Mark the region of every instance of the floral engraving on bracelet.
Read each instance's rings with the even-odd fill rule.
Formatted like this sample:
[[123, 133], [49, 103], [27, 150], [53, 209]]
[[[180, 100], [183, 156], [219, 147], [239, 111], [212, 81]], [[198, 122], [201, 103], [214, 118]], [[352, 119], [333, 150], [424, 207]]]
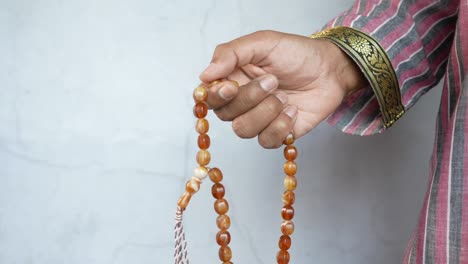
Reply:
[[378, 42], [368, 35], [358, 30], [352, 28], [340, 26], [319, 32], [311, 36], [311, 38], [321, 38], [329, 40], [346, 52], [358, 65], [368, 80], [377, 98], [383, 118], [385, 127], [389, 127], [404, 114], [405, 110], [402, 104], [399, 84], [392, 64], [385, 51]]

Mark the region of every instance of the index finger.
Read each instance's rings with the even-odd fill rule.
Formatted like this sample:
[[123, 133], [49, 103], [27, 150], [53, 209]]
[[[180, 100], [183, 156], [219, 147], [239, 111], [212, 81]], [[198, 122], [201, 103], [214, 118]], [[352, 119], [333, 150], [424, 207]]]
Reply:
[[210, 82], [218, 79], [225, 78], [236, 69], [251, 64], [256, 65], [269, 55], [271, 51], [281, 39], [281, 33], [273, 31], [259, 31], [254, 33], [241, 37], [229, 42], [220, 45], [216, 47], [210, 64], [204, 72], [200, 75], [200, 79], [204, 82]]

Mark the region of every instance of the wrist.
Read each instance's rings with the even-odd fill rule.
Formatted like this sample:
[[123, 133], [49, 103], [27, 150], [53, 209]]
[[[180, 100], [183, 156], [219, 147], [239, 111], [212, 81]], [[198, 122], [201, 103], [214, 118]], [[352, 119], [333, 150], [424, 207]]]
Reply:
[[366, 87], [369, 85], [368, 81], [357, 64], [351, 59], [351, 57], [333, 43], [327, 40], [318, 40], [324, 42], [325, 47], [325, 51], [324, 58], [328, 58], [330, 62], [331, 71], [335, 72], [335, 76], [346, 97], [357, 91]]
[[[392, 62], [385, 49], [376, 39], [364, 32], [350, 27], [338, 26], [316, 33], [311, 36], [312, 39], [323, 39], [329, 41], [329, 45], [330, 49], [335, 49], [336, 57], [338, 62], [336, 79], [340, 79], [337, 83], [342, 86], [343, 92], [346, 89], [344, 96], [348, 95], [364, 87], [369, 87], [374, 93], [380, 109], [385, 127], [390, 127], [405, 111], [402, 99], [399, 82], [394, 68]], [[361, 77], [359, 77], [357, 67], [365, 74], [360, 73]], [[351, 60], [355, 62], [354, 69], [350, 63]], [[342, 52], [338, 52], [336, 48], [342, 49]], [[364, 82], [363, 74], [367, 80]], [[334, 48], [331, 44], [337, 45]], [[334, 59], [327, 59], [331, 61]]]
[[368, 81], [359, 67], [344, 51], [335, 46], [339, 51], [341, 59], [338, 61], [342, 61], [338, 71], [338, 78], [340, 78], [343, 86], [346, 92], [346, 96], [347, 96], [355, 92], [368, 86], [369, 85]]

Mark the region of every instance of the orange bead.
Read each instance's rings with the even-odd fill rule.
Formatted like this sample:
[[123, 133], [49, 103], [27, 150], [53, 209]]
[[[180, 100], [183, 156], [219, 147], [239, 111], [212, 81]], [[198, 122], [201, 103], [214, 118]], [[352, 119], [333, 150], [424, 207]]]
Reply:
[[281, 225], [281, 231], [283, 235], [287, 235], [289, 236], [293, 234], [294, 232], [294, 224], [293, 222], [289, 220], [285, 220]]
[[185, 191], [189, 192], [191, 194], [198, 192], [199, 188], [200, 190], [201, 181], [198, 179], [194, 177], [192, 177], [188, 182], [187, 180]]
[[287, 175], [291, 176], [295, 175], [297, 170], [297, 166], [295, 162], [293, 161], [287, 161], [284, 165], [284, 171]]
[[294, 209], [293, 207], [289, 205], [284, 205], [281, 211], [282, 218], [285, 220], [291, 220], [294, 216]]
[[297, 180], [295, 176], [286, 176], [284, 180], [284, 186], [286, 190], [292, 191], [296, 189], [297, 185]]
[[222, 246], [219, 250], [219, 256], [220, 260], [224, 262], [229, 261], [231, 260], [232, 256], [232, 252], [229, 246]]
[[290, 133], [286, 138], [283, 143], [286, 145], [291, 145], [293, 144], [295, 140], [293, 134]]
[[280, 250], [277, 255], [277, 263], [280, 264], [288, 264], [290, 260], [290, 256], [288, 252], [289, 251], [284, 250]]
[[198, 145], [200, 149], [208, 149], [210, 145], [210, 137], [206, 134], [200, 134], [198, 137]]
[[218, 244], [218, 245], [222, 246], [226, 246], [230, 243], [231, 239], [230, 233], [229, 232], [225, 230], [222, 230], [218, 232], [216, 236], [216, 240]]
[[210, 178], [214, 183], [221, 182], [223, 178], [223, 175], [220, 169], [216, 168], [213, 168], [209, 170], [209, 176]]
[[205, 179], [208, 175], [208, 170], [207, 168], [202, 166], [199, 166], [194, 169], [194, 173], [193, 177], [194, 177], [200, 180], [201, 181]]
[[215, 201], [214, 208], [216, 212], [220, 215], [226, 214], [227, 213], [229, 209], [229, 205], [227, 201], [224, 199], [219, 199]]
[[209, 130], [209, 123], [206, 119], [202, 118], [201, 118], [197, 120], [195, 127], [197, 132], [201, 134], [206, 134]]
[[200, 102], [195, 105], [193, 111], [194, 111], [194, 115], [199, 118], [203, 118], [206, 117], [208, 110], [208, 106], [204, 103]]
[[284, 205], [293, 205], [295, 201], [295, 193], [293, 191], [289, 191], [289, 190], [284, 192], [282, 198]]
[[216, 223], [219, 229], [224, 230], [230, 229], [229, 228], [231, 224], [231, 221], [229, 216], [224, 214], [223, 215], [219, 215], [217, 218]]
[[217, 84], [221, 83], [223, 81], [221, 80], [214, 80], [216, 81], [211, 81], [213, 82], [209, 83], [209, 87], [212, 87], [216, 85]]
[[214, 185], [213, 183], [212, 189], [211, 189], [213, 197], [217, 199], [221, 199], [223, 198], [225, 194], [225, 190], [224, 186], [220, 183], [215, 183]]
[[297, 157], [297, 150], [295, 146], [289, 145], [284, 148], [284, 156], [288, 161], [292, 161], [296, 159]]
[[196, 88], [193, 93], [193, 97], [196, 103], [197, 102], [202, 102], [206, 101], [207, 97], [208, 97], [208, 93], [207, 89], [201, 86], [200, 86]]
[[185, 191], [178, 201], [177, 205], [183, 209], [186, 209], [189, 203], [192, 196], [190, 192]]
[[205, 166], [209, 163], [211, 159], [211, 155], [209, 151], [205, 150], [199, 150], [196, 156], [196, 160], [200, 166]]
[[291, 239], [290, 237], [286, 235], [282, 235], [279, 240], [279, 248], [282, 250], [288, 250], [291, 246]]

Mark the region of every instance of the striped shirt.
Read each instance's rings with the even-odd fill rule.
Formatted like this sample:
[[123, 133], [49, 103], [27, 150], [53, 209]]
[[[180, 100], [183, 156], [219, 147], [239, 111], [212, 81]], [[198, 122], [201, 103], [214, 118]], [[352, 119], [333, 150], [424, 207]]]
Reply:
[[[430, 89], [443, 79], [443, 88], [437, 120], [435, 143], [431, 160], [429, 185], [418, 222], [403, 258], [403, 263], [468, 263], [468, 140], [464, 140], [468, 132], [468, 82], [467, 78], [468, 74], [468, 0], [440, 1], [418, 0], [362, 0], [356, 2], [351, 8], [329, 22], [326, 28], [332, 30], [338, 26], [344, 26], [358, 30], [378, 42], [389, 60], [396, 76], [398, 101], [403, 108], [401, 114], [410, 108]], [[381, 89], [377, 86], [372, 89], [362, 89], [345, 100], [335, 113], [328, 119], [329, 123], [347, 133], [358, 135], [369, 135], [382, 132], [398, 119], [399, 115], [393, 115], [393, 119], [386, 125], [384, 106], [395, 102], [391, 100], [383, 101], [375, 94]], [[388, 93], [384, 91], [381, 93], [384, 98]]]

